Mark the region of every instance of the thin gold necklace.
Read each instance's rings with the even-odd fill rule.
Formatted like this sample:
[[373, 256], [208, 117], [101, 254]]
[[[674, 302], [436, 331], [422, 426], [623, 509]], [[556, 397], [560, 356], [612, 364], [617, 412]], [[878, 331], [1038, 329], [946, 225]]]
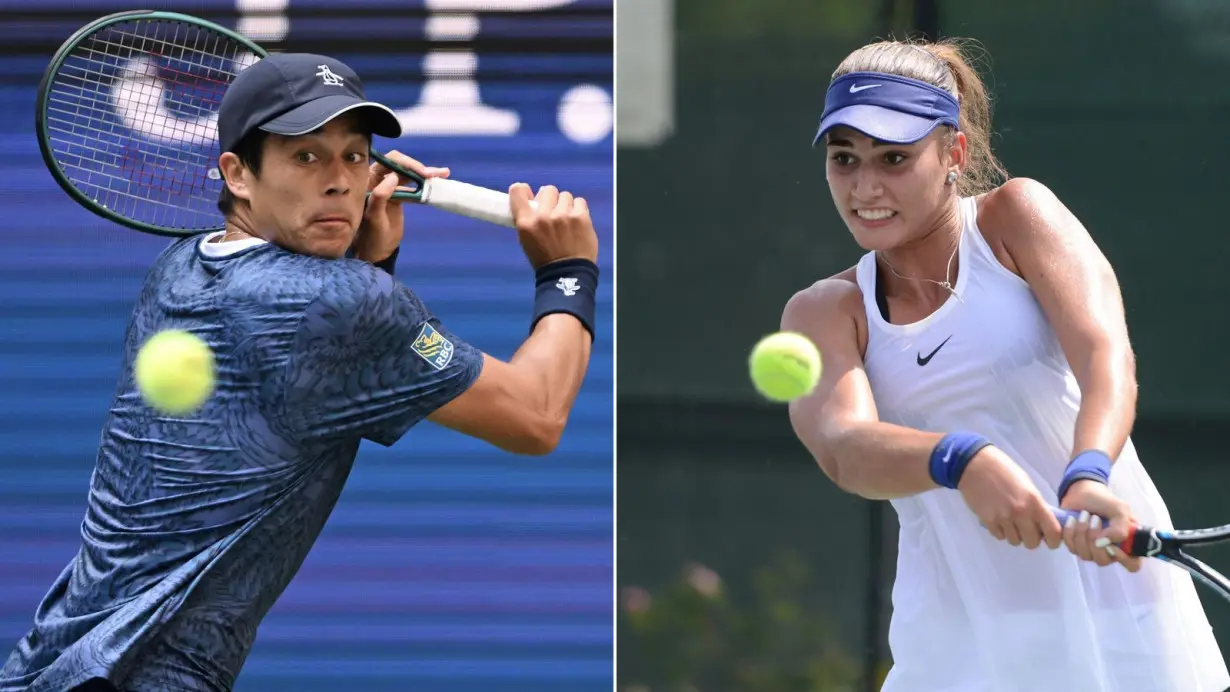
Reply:
[[[952, 263], [958, 254], [964, 231], [964, 224], [962, 218], [956, 245], [948, 261], [944, 281], [938, 281], [926, 278], [907, 277], [899, 273], [886, 258], [883, 253], [879, 253], [879, 257], [895, 276], [901, 279], [909, 281], [926, 281], [937, 285], [947, 290], [960, 300], [951, 282], [951, 275]], [[960, 216], [960, 210], [958, 207], [958, 216]]]

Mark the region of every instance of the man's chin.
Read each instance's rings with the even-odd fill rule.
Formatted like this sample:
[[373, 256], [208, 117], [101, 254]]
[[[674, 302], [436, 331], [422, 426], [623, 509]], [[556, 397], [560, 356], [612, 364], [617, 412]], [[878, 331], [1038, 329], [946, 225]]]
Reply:
[[304, 247], [299, 251], [304, 254], [329, 259], [335, 259], [343, 257], [354, 242], [355, 235], [352, 229], [342, 229], [337, 231], [311, 234], [305, 240]]

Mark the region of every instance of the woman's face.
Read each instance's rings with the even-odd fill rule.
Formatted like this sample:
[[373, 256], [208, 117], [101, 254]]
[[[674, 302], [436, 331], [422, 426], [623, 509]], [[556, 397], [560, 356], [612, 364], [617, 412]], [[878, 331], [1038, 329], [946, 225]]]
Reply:
[[858, 244], [865, 250], [889, 250], [926, 234], [948, 207], [947, 202], [955, 188], [945, 183], [949, 171], [958, 169], [964, 160], [966, 142], [963, 133], [952, 137], [946, 128], [938, 128], [922, 140], [904, 145], [882, 143], [847, 127], [837, 127], [826, 134], [826, 176], [835, 205]]

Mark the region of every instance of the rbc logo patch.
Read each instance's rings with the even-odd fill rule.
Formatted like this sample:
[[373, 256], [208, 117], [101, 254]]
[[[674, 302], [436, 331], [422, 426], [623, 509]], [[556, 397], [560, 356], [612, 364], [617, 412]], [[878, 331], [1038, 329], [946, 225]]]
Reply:
[[411, 347], [413, 351], [438, 370], [443, 370], [450, 362], [454, 352], [454, 345], [428, 323], [424, 323], [423, 327]]

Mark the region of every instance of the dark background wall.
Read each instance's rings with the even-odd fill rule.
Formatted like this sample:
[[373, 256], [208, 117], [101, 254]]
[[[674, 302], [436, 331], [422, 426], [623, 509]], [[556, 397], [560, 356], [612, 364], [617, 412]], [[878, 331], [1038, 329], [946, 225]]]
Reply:
[[[589, 199], [603, 246], [601, 264], [609, 279], [600, 295], [599, 332], [590, 373], [561, 448], [548, 458], [518, 458], [426, 423], [390, 450], [366, 444], [339, 505], [303, 569], [264, 623], [237, 690], [609, 690], [612, 683], [612, 344], [613, 176], [610, 96], [613, 89], [612, 0], [565, 0], [553, 9], [514, 12], [515, 2], [488, 2], [504, 12], [479, 13], [477, 36], [467, 41], [428, 42], [428, 21], [464, 21], [464, 13], [433, 14], [424, 2], [294, 0], [263, 3], [273, 11], [259, 23], [225, 0], [145, 3], [196, 14], [229, 26], [278, 32], [267, 48], [333, 54], [360, 72], [372, 97], [399, 111], [423, 104], [425, 54], [449, 49], [473, 52], [477, 71], [456, 70], [442, 83], [453, 91], [437, 105], [446, 125], [429, 131], [408, 114], [406, 138], [376, 143], [452, 169], [455, 178], [503, 189], [514, 181], [560, 184]], [[76, 28], [98, 16], [133, 6], [126, 2], [0, 0], [0, 216], [5, 222], [0, 254], [0, 662], [29, 627], [36, 605], [62, 566], [73, 556], [101, 425], [114, 390], [125, 323], [146, 269], [167, 241], [112, 226], [79, 208], [56, 187], [40, 161], [32, 123], [37, 82], [54, 49]], [[509, 357], [524, 337], [532, 300], [532, 273], [510, 231], [426, 209], [412, 209], [398, 273], [457, 333], [499, 357]], [[457, 89], [472, 78], [491, 113], [467, 106]]]
[[[996, 149], [1012, 174], [1042, 179], [1082, 220], [1119, 271], [1139, 363], [1140, 415], [1134, 437], [1178, 524], [1193, 526], [1230, 522], [1223, 491], [1230, 483], [1221, 440], [1230, 412], [1223, 344], [1230, 331], [1223, 266], [1230, 252], [1222, 216], [1230, 93], [1221, 77], [1230, 63], [1230, 10], [1215, 3], [1141, 1], [929, 2], [676, 0], [673, 9], [671, 134], [661, 141], [619, 143], [620, 325], [618, 411], [618, 582], [625, 602], [619, 626], [620, 681], [706, 680], [712, 689], [843, 690], [806, 672], [821, 668], [840, 678], [843, 663], [817, 663], [821, 652], [838, 651], [857, 672], [871, 658], [882, 668], [886, 604], [879, 597], [891, 587], [895, 518], [888, 507], [836, 492], [793, 436], [783, 409], [758, 402], [746, 377], [746, 353], [759, 336], [777, 329], [781, 309], [793, 292], [854, 263], [861, 253], [837, 217], [824, 179], [822, 154], [809, 148], [831, 71], [848, 52], [875, 39], [915, 32], [976, 38], [990, 55], [982, 70], [995, 97]], [[684, 585], [697, 563], [716, 571], [727, 588], [717, 600], [692, 602]], [[1223, 646], [1230, 644], [1230, 604], [1201, 593]], [[793, 618], [827, 623], [827, 635], [799, 632], [771, 640]], [[707, 643], [687, 650], [662, 645], [670, 628]], [[765, 591], [766, 575], [796, 575], [798, 588]], [[620, 68], [619, 99], [652, 97], [626, 82]], [[770, 682], [747, 683], [756, 668], [784, 671]], [[1230, 554], [1213, 550], [1211, 564], [1230, 569]], [[781, 561], [797, 555], [799, 573]]]

